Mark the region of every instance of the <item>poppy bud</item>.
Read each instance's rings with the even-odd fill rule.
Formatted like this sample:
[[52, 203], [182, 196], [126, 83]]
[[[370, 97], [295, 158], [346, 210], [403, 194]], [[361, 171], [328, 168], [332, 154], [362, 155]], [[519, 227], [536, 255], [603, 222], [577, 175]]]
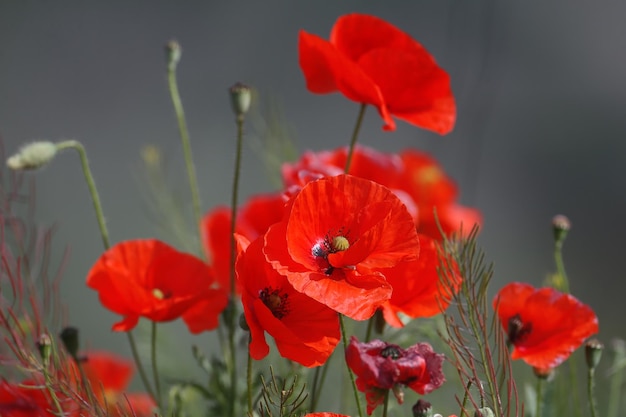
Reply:
[[474, 417], [495, 417], [495, 413], [488, 407], [484, 407], [477, 409], [474, 413]]
[[172, 40], [167, 43], [165, 47], [166, 59], [168, 71], [174, 71], [181, 58], [182, 53], [182, 49], [179, 43], [174, 40]]
[[29, 144], [22, 147], [19, 152], [12, 156], [7, 161], [7, 165], [10, 169], [17, 170], [34, 170], [43, 167], [53, 159], [58, 149], [56, 144], [48, 141], [42, 141]]
[[430, 403], [424, 400], [421, 399], [417, 401], [417, 402], [412, 408], [413, 417], [431, 417], [432, 415], [432, 407]]
[[601, 358], [602, 353], [604, 346], [599, 340], [595, 339], [590, 339], [585, 345], [585, 352], [586, 362], [589, 369], [595, 369], [599, 362]]
[[571, 226], [570, 220], [566, 216], [562, 215], [557, 215], [553, 217], [552, 222], [554, 237], [556, 243], [562, 243], [565, 239], [569, 230], [570, 230]]
[[251, 103], [251, 88], [243, 83], [238, 82], [229, 89], [230, 94], [231, 98], [231, 102], [232, 108], [236, 116], [239, 118], [243, 117], [248, 111], [250, 107]]
[[74, 360], [78, 360], [79, 340], [78, 329], [74, 327], [65, 327], [60, 334], [60, 337], [67, 351]]
[[42, 333], [40, 337], [36, 344], [43, 362], [44, 368], [47, 368], [50, 362], [50, 358], [52, 349], [52, 343], [51, 339], [47, 333]]

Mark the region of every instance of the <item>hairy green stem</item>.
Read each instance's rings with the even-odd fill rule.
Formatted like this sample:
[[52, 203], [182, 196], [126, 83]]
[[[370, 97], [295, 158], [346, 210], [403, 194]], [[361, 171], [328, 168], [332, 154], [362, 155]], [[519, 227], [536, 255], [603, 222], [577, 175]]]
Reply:
[[355, 148], [359, 133], [364, 117], [365, 111], [368, 105], [364, 104], [361, 104], [358, 115], [356, 123], [353, 131], [346, 159], [346, 163], [344, 171], [347, 174], [349, 171], [351, 165], [354, 149]]
[[[250, 354], [250, 350], [248, 349], [247, 372], [247, 393], [248, 411], [248, 415], [251, 416], [253, 415], [252, 386], [252, 358]], [[252, 338], [250, 334], [248, 344], [250, 345]]]
[[568, 293], [570, 292], [568, 279], [563, 259], [562, 252], [562, 241], [556, 241], [554, 249], [554, 258], [558, 275], [561, 277], [562, 289], [563, 292]]
[[382, 417], [387, 417], [388, 409], [389, 398], [389, 394], [390, 390], [387, 390], [387, 392], [385, 394]]
[[102, 241], [105, 249], [109, 249], [110, 245], [108, 232], [105, 219], [103, 212], [99, 194], [92, 175], [86, 153], [85, 149], [81, 143], [75, 140], [62, 141], [64, 142], [57, 143], [57, 150], [69, 149], [73, 149], [77, 151], [79, 155], [84, 177], [88, 187], [92, 200], [93, 205], [100, 231]]
[[311, 398], [309, 410], [310, 413], [314, 412], [317, 408], [317, 404], [321, 396], [321, 392], [330, 366], [329, 364], [333, 356], [331, 356], [324, 365], [315, 369], [314, 377], [311, 392]]
[[[356, 386], [355, 377], [346, 360], [344, 360], [349, 374], [356, 403], [358, 411], [359, 417], [363, 417], [363, 411], [357, 387]], [[342, 338], [343, 345], [345, 350], [348, 346], [348, 342], [345, 327], [344, 318], [342, 314], [338, 313]]]
[[231, 384], [230, 399], [231, 404], [229, 417], [235, 417], [235, 408], [237, 384], [236, 367], [235, 335], [236, 303], [235, 305], [236, 295], [235, 268], [236, 252], [236, 243], [235, 239], [239, 184], [240, 178], [243, 135], [244, 115], [238, 115], [236, 119], [237, 131], [237, 138], [234, 169], [232, 194], [231, 197], [231, 214], [230, 237], [230, 296], [228, 320], [227, 324], [228, 330], [229, 348], [231, 357], [230, 366], [230, 376]]
[[607, 417], [617, 417], [619, 413], [620, 404], [623, 404], [622, 388], [623, 384], [626, 353], [624, 346], [622, 341], [615, 341], [613, 349], [613, 358], [611, 366], [613, 374], [610, 380], [610, 392], [608, 402], [608, 408]]
[[157, 364], [156, 345], [157, 347], [157, 324], [153, 320], [151, 328], [151, 355], [152, 369], [155, 389], [156, 395], [156, 400], [159, 410], [163, 410], [162, 403], [161, 389]]
[[597, 404], [596, 399], [594, 394], [595, 384], [595, 373], [593, 368], [588, 368], [587, 386], [587, 390], [589, 406], [591, 417], [597, 417], [598, 414], [597, 409]]
[[[84, 176], [91, 196], [93, 205], [100, 231], [101, 237], [105, 251], [110, 248], [109, 236], [98, 191], [94, 181], [84, 147], [80, 142], [73, 140], [68, 140], [57, 144], [57, 150], [69, 149], [73, 149], [77, 151], [80, 158]], [[137, 351], [136, 344], [131, 330], [127, 334], [134, 360], [146, 390], [156, 403], [156, 398], [153, 392]]]
[[543, 400], [544, 386], [545, 378], [539, 377], [537, 377], [536, 394], [536, 405], [534, 417], [541, 417], [541, 415], [543, 404]]
[[171, 98], [177, 119], [180, 137], [183, 150], [185, 163], [187, 171], [192, 200], [192, 204], [196, 229], [200, 235], [200, 227], [202, 215], [201, 210], [200, 196], [195, 168], [193, 160], [190, 142], [185, 115], [177, 84], [176, 69], [176, 65], [168, 65], [168, 85]]

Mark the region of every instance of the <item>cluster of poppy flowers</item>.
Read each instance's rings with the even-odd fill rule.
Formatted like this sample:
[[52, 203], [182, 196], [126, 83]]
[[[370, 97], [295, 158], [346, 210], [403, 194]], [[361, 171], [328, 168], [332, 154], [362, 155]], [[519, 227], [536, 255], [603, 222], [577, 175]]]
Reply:
[[[304, 153], [298, 161], [282, 166], [284, 188], [276, 193], [253, 196], [238, 209], [235, 225], [236, 260], [230, 259], [231, 208], [218, 207], [208, 212], [200, 224], [206, 260], [180, 251], [156, 239], [139, 239], [118, 243], [102, 254], [87, 275], [87, 285], [98, 292], [102, 305], [123, 317], [111, 328], [123, 332], [132, 330], [142, 317], [157, 323], [182, 318], [192, 334], [215, 329], [228, 302], [232, 264], [236, 275], [235, 295], [240, 296], [247, 328], [250, 332], [249, 354], [258, 361], [270, 353], [265, 333], [272, 335], [280, 355], [308, 367], [323, 366], [340, 341], [339, 314], [361, 322], [379, 312], [389, 326], [403, 327], [403, 316], [411, 319], [436, 315], [451, 302], [444, 295], [458, 290], [463, 280], [458, 271], [447, 284], [451, 287], [442, 292], [437, 269], [442, 255], [438, 245], [443, 235], [463, 234], [482, 221], [478, 210], [458, 204], [458, 188], [433, 157], [411, 149], [394, 154], [359, 146], [353, 149], [347, 173], [348, 148]], [[334, 26], [329, 41], [303, 31], [299, 38], [300, 65], [311, 93], [340, 92], [352, 101], [376, 107], [384, 122], [384, 130], [395, 130], [394, 117], [441, 134], [451, 131], [457, 114], [448, 76], [420, 44], [387, 22], [372, 16], [353, 14], [341, 17]], [[589, 336], [599, 330], [594, 312], [572, 296], [547, 288], [537, 290], [527, 284], [513, 283], [503, 288], [494, 299], [494, 307], [513, 348], [512, 359], [523, 359], [531, 366], [544, 370], [556, 367]], [[442, 355], [435, 353], [427, 343], [419, 343], [406, 349], [378, 340], [362, 343], [353, 337], [346, 349], [346, 361], [357, 377], [356, 386], [366, 394], [369, 415], [391, 389], [401, 403], [403, 385], [425, 395], [443, 384]], [[99, 402], [117, 403], [131, 373], [129, 365], [92, 353], [84, 367], [102, 389], [96, 392]], [[24, 405], [50, 408], [42, 391], [3, 382], [0, 386], [0, 412], [9, 413]], [[155, 406], [149, 398], [126, 396], [126, 400], [138, 416]], [[452, 259], [445, 261], [455, 269]]]

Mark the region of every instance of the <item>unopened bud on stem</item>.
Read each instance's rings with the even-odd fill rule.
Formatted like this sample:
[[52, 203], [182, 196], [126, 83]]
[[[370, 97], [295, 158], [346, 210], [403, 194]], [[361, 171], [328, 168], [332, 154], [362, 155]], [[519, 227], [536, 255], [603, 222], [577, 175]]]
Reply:
[[181, 58], [182, 53], [182, 49], [179, 43], [174, 40], [172, 40], [166, 44], [165, 48], [167, 67], [169, 71], [175, 70]]
[[565, 239], [569, 230], [570, 230], [571, 226], [570, 220], [564, 215], [557, 215], [553, 217], [552, 222], [554, 237], [556, 243], [562, 243]]
[[231, 98], [231, 102], [234, 113], [239, 118], [243, 117], [248, 111], [250, 107], [251, 103], [251, 96], [252, 96], [250, 87], [242, 83], [238, 82], [229, 89], [230, 94]]
[[58, 150], [57, 144], [47, 141], [39, 141], [24, 146], [14, 155], [7, 160], [7, 165], [10, 169], [17, 170], [33, 170], [38, 169], [46, 165], [53, 159]]

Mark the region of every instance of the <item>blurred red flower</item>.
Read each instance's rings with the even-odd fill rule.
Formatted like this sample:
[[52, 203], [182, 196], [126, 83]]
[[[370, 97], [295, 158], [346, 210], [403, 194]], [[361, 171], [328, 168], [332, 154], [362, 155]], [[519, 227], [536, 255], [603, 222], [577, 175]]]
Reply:
[[418, 253], [419, 244], [413, 220], [404, 205], [389, 189], [371, 181], [347, 175], [323, 178], [308, 184], [292, 199], [288, 215], [280, 222], [270, 227], [265, 237], [264, 254], [280, 274], [285, 275], [296, 290], [355, 320], [368, 319], [391, 295], [391, 287], [379, 270], [415, 259]]
[[[385, 153], [363, 146], [356, 146], [349, 174], [376, 182], [390, 188], [405, 204], [415, 220], [418, 232], [441, 241], [441, 234], [438, 223], [446, 236], [460, 231], [466, 236], [475, 224], [482, 224], [481, 213], [476, 209], [459, 205], [457, 201], [459, 192], [456, 184], [443, 170], [439, 163], [432, 157], [422, 152], [408, 149], [397, 154]], [[282, 174], [286, 187], [294, 192], [312, 179], [337, 175], [343, 172], [346, 162], [347, 148], [343, 147], [332, 151], [306, 152], [297, 162], [283, 165]]]
[[529, 365], [542, 370], [548, 370], [559, 365], [590, 336], [598, 332], [599, 328], [597, 317], [591, 308], [570, 295], [561, 293], [552, 288], [535, 288], [529, 284], [514, 282], [502, 288], [494, 299], [493, 304], [503, 328], [507, 332], [509, 341], [515, 347], [510, 358], [523, 360]]
[[11, 383], [0, 379], [0, 416], [5, 417], [54, 417], [56, 414], [49, 410], [53, 409], [48, 400], [47, 394], [45, 390], [45, 385], [26, 381], [19, 384]]
[[99, 351], [90, 351], [84, 355], [85, 361], [81, 363], [87, 379], [101, 407], [108, 407], [107, 413], [112, 417], [131, 415], [139, 417], [146, 417], [153, 416], [156, 404], [147, 393], [125, 393], [134, 373], [134, 367], [133, 362], [109, 352]]
[[[101, 303], [110, 310], [124, 316], [123, 320], [113, 325], [113, 331], [129, 331], [135, 327], [140, 317], [145, 317], [155, 322], [170, 321], [181, 316], [197, 302], [208, 299], [223, 309], [226, 305], [227, 297], [223, 290], [213, 288], [214, 278], [208, 265], [194, 256], [180, 252], [157, 239], [126, 241], [113, 246], [102, 255], [90, 270], [87, 277], [87, 286], [98, 291]], [[217, 327], [219, 311], [212, 316], [202, 317], [203, 323], [197, 327]]]
[[[416, 261], [402, 263], [391, 269], [382, 271], [393, 288], [392, 296], [382, 307], [383, 315], [387, 323], [395, 328], [404, 326], [398, 315], [401, 312], [411, 318], [430, 317], [437, 315], [448, 307], [452, 293], [456, 293], [461, 283], [462, 279], [458, 273], [447, 282], [444, 287], [438, 272], [440, 265], [440, 254], [437, 241], [425, 235], [419, 234], [420, 248], [419, 257]], [[453, 260], [449, 258], [450, 265], [455, 265]]]
[[383, 402], [387, 391], [391, 388], [399, 403], [403, 402], [402, 386], [407, 386], [414, 391], [423, 395], [431, 392], [441, 386], [445, 380], [442, 369], [444, 355], [435, 353], [429, 343], [419, 343], [404, 349], [396, 345], [379, 340], [361, 343], [353, 335], [346, 350], [346, 360], [348, 365], [357, 377], [356, 382], [357, 388], [366, 394], [367, 406], [367, 413], [371, 414], [375, 408]]
[[248, 246], [245, 238], [238, 235], [238, 241], [242, 251], [238, 257], [236, 267], [238, 279], [242, 288], [242, 301], [247, 324], [250, 329], [251, 339], [249, 347], [251, 357], [257, 360], [264, 358], [269, 352], [269, 347], [265, 339], [265, 332], [273, 336], [278, 350], [282, 356], [308, 367], [323, 365], [335, 349], [340, 337], [338, 316], [333, 310], [294, 289], [285, 276], [281, 275], [267, 262], [263, 253], [263, 237], [259, 237]]
[[319, 95], [339, 91], [351, 100], [375, 106], [384, 121], [384, 130], [396, 130], [392, 115], [411, 124], [443, 134], [452, 131], [456, 117], [456, 108], [448, 74], [440, 68], [425, 48], [406, 33], [378, 17], [360, 14], [349, 14], [339, 18], [332, 29], [329, 41], [300, 30], [299, 43], [299, 63], [304, 74], [308, 90]]
[[[226, 206], [219, 206], [207, 213], [202, 220], [201, 228], [203, 244], [219, 285], [226, 290], [230, 290], [230, 244], [231, 222], [231, 208]], [[272, 224], [281, 220], [284, 212], [285, 200], [280, 192], [272, 194], [262, 194], [251, 197], [247, 202], [238, 209], [236, 225], [236, 233], [246, 237], [250, 241], [255, 240], [258, 236], [263, 235]], [[237, 295], [241, 293], [240, 285], [236, 282], [236, 289]]]

